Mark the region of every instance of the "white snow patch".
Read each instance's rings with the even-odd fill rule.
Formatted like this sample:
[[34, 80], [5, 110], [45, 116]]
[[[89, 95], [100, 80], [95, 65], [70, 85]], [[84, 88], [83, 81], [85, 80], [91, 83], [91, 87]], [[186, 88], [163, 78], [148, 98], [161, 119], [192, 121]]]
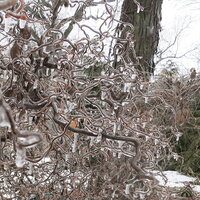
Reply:
[[190, 185], [195, 192], [200, 192], [200, 185], [196, 185], [192, 184], [193, 182], [197, 180], [196, 178], [187, 176], [180, 173], [176, 171], [163, 171], [164, 176], [158, 171], [154, 171], [153, 173], [158, 181], [160, 185], [168, 187], [184, 187], [188, 184]]

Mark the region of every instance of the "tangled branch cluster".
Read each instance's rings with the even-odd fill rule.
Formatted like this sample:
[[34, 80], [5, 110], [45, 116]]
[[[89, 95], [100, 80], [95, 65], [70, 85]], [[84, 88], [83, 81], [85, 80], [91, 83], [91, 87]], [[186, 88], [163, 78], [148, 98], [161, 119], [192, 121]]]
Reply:
[[[0, 120], [1, 129], [0, 156], [1, 176], [0, 193], [2, 199], [67, 199], [167, 199], [168, 195], [162, 190], [153, 174], [153, 170], [159, 168], [160, 163], [171, 155], [169, 143], [171, 138], [166, 133], [169, 129], [171, 134], [177, 132], [176, 125], [173, 121], [175, 115], [173, 106], [166, 102], [157, 90], [153, 82], [145, 82], [139, 75], [138, 71], [139, 61], [134, 52], [134, 46], [133, 27], [116, 19], [117, 2], [71, 1], [70, 7], [64, 8], [60, 0], [55, 6], [52, 1], [43, 2], [26, 4], [25, 9], [31, 20], [27, 22], [25, 26], [20, 28], [18, 24], [9, 27], [9, 33], [3, 30], [9, 25], [1, 22], [0, 71], [1, 75]], [[115, 29], [117, 23], [128, 30], [126, 39], [122, 39], [117, 35]], [[171, 119], [172, 123], [168, 126], [161, 121], [159, 113], [171, 112]], [[101, 5], [104, 10], [100, 16], [89, 15], [90, 8], [95, 8]], [[71, 16], [59, 18], [59, 14], [63, 8], [67, 12], [72, 13]], [[88, 19], [97, 21], [98, 29], [88, 25]]]

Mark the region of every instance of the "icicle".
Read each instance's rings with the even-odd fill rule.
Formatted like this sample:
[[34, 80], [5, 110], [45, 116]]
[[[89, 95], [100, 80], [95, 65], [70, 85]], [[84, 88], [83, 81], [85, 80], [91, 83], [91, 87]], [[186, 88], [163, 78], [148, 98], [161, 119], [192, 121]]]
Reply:
[[70, 112], [75, 108], [76, 104], [76, 103], [68, 101], [67, 102], [68, 109], [65, 109], [66, 114], [67, 113]]
[[140, 11], [144, 11], [144, 7], [141, 6], [140, 3], [137, 3], [137, 13], [140, 13]]
[[148, 97], [144, 97], [146, 105], [148, 102]]
[[133, 184], [126, 184], [125, 190], [125, 194], [128, 194], [126, 195], [130, 194], [130, 189], [132, 185]]
[[160, 140], [156, 139], [154, 141], [156, 146], [159, 142], [159, 141]]
[[110, 78], [114, 77], [114, 73], [111, 73], [110, 77], [112, 77]]
[[124, 101], [123, 103], [122, 101], [122, 106], [124, 106], [130, 103], [128, 101]]
[[128, 75], [128, 72], [127, 71], [123, 71], [123, 75]]
[[3, 73], [3, 77], [4, 79], [8, 79], [8, 74], [7, 70], [4, 70]]
[[115, 197], [116, 190], [114, 190], [112, 194], [112, 198], [116, 198]]
[[74, 139], [72, 147], [72, 152], [75, 153], [77, 148], [78, 136], [79, 134], [78, 133], [74, 133]]
[[17, 75], [14, 75], [13, 78], [13, 82], [17, 82]]
[[141, 91], [144, 87], [144, 85], [142, 83], [140, 86]]
[[8, 132], [11, 132], [12, 131], [11, 126], [8, 126]]
[[47, 67], [46, 70], [46, 76], [49, 76], [50, 71]]
[[40, 62], [40, 67], [42, 68], [43, 67], [44, 59], [42, 56]]
[[102, 134], [98, 134], [98, 136], [96, 138], [97, 143], [101, 142], [102, 138]]
[[140, 192], [139, 197], [139, 199], [145, 199], [145, 194], [141, 194]]
[[8, 180], [5, 176], [3, 179], [4, 184], [3, 182], [5, 188], [6, 185], [7, 187], [8, 181]]
[[19, 26], [22, 30], [24, 28], [26, 24], [26, 20], [24, 20], [20, 19], [19, 22]]
[[0, 107], [0, 127], [11, 127], [10, 124], [9, 120], [5, 111], [3, 107], [1, 105]]
[[25, 112], [24, 116], [25, 114], [24, 121], [27, 122], [28, 120], [28, 111], [25, 111]]
[[13, 25], [13, 19], [10, 17], [6, 17], [5, 19], [4, 17], [5, 23], [4, 31], [6, 32], [9, 32], [10, 29]]
[[113, 109], [112, 114], [113, 117], [115, 115], [115, 111]]
[[124, 86], [124, 92], [130, 92], [132, 84], [130, 81], [129, 83], [125, 83]]
[[35, 80], [33, 85], [33, 89], [36, 89], [38, 86], [38, 80]]
[[86, 69], [88, 69], [92, 66], [88, 65], [85, 65], [84, 68]]
[[29, 116], [28, 119], [28, 125], [32, 125], [33, 117], [34, 116]]
[[132, 74], [131, 77], [132, 80], [135, 80], [136, 78], [136, 74]]
[[152, 76], [150, 78], [150, 83], [154, 83], [155, 82], [155, 78], [156, 77]]
[[124, 67], [120, 67], [120, 72], [123, 72], [124, 71]]
[[33, 174], [33, 165], [30, 161], [29, 166], [28, 174], [31, 175]]
[[120, 131], [121, 129], [121, 124], [119, 123], [117, 127], [117, 130]]
[[175, 153], [174, 152], [173, 157], [177, 162], [179, 157], [178, 154]]
[[119, 106], [115, 104], [114, 106], [114, 110], [116, 110], [120, 107]]
[[104, 100], [105, 100], [106, 94], [106, 92], [105, 91], [101, 91], [101, 99]]
[[114, 136], [116, 134], [117, 130], [117, 124], [118, 123], [114, 122], [113, 126], [113, 130]]
[[183, 134], [184, 133], [178, 132], [176, 135], [176, 141], [178, 142], [180, 138]]
[[[38, 134], [27, 135], [27, 131], [21, 131], [22, 135], [20, 135], [19, 135], [17, 139], [18, 143], [19, 144], [25, 146], [27, 147], [25, 148], [31, 148], [39, 143], [42, 139], [40, 135]], [[23, 136], [24, 132], [25, 134], [25, 136]]]
[[161, 155], [160, 152], [160, 151], [155, 152], [157, 153], [156, 156], [157, 159], [159, 159]]
[[54, 74], [55, 69], [50, 69], [50, 71], [51, 79], [52, 79], [55, 73]]
[[70, 153], [67, 153], [65, 156], [65, 160], [67, 161], [68, 160], [72, 157]]
[[106, 106], [106, 102], [104, 100], [102, 103], [103, 108], [104, 107]]
[[142, 128], [145, 128], [147, 123], [145, 122], [142, 123]]
[[61, 65], [59, 63], [57, 66], [58, 71], [59, 70], [61, 69]]
[[103, 76], [105, 76], [105, 71], [103, 69], [101, 72], [102, 77]]
[[90, 137], [90, 147], [92, 147], [94, 143], [95, 137]]
[[16, 166], [19, 168], [23, 167], [25, 163], [26, 157], [26, 149], [24, 148], [17, 148], [16, 151]]
[[28, 82], [26, 80], [24, 83], [25, 87], [27, 87], [28, 86]]
[[[122, 146], [124, 143], [124, 141], [118, 141], [118, 148], [122, 148]], [[120, 151], [118, 154], [118, 158], [121, 158], [122, 153]]]
[[167, 159], [169, 162], [171, 158], [170, 154], [168, 157], [167, 155]]

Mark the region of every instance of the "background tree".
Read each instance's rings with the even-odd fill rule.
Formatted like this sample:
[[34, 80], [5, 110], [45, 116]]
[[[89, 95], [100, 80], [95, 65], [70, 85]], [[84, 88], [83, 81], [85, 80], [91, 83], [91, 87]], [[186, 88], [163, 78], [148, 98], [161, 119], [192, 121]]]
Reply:
[[[159, 39], [159, 32], [161, 28], [160, 26], [161, 16], [162, 0], [155, 0], [149, 1], [143, 0], [137, 1], [140, 2], [135, 4], [132, 0], [124, 0], [121, 11], [121, 18], [120, 18], [123, 22], [127, 22], [133, 25], [134, 29], [134, 39], [136, 56], [140, 57], [140, 65], [137, 65], [136, 68], [144, 77], [148, 78], [154, 72], [155, 68], [154, 60], [154, 56], [157, 50]], [[126, 36], [127, 29], [123, 29], [121, 34], [121, 38], [125, 38]], [[133, 55], [131, 60], [134, 60]], [[122, 29], [122, 27], [119, 28]]]

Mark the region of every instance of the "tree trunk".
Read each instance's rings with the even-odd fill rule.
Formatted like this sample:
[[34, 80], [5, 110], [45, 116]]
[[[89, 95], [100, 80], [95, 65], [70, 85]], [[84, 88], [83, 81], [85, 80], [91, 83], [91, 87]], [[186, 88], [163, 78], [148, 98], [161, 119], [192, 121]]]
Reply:
[[[124, 0], [122, 7], [121, 14], [121, 21], [131, 23], [134, 27], [134, 35], [136, 56], [141, 57], [140, 61], [140, 65], [137, 65], [136, 67], [139, 73], [143, 75], [143, 76], [147, 78], [153, 73], [155, 69], [154, 58], [154, 54], [156, 53], [159, 39], [160, 24], [161, 18], [161, 9], [163, 0], [142, 0], [138, 1], [143, 8], [144, 6], [144, 11], [137, 12], [138, 7], [137, 6], [133, 1], [134, 0]], [[125, 38], [126, 30], [124, 29], [121, 34], [121, 38]]]

